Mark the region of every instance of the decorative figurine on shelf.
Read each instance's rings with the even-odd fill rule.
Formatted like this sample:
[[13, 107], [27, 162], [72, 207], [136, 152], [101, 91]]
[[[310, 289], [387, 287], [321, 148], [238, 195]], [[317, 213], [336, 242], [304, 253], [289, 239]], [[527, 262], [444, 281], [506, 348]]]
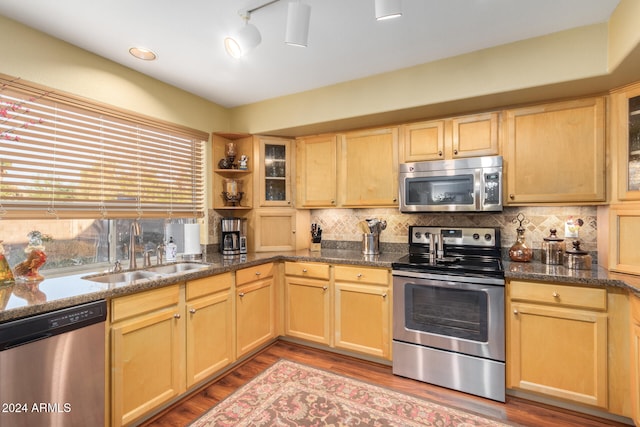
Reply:
[[14, 272], [16, 281], [39, 281], [45, 278], [37, 271], [46, 263], [47, 257], [44, 251], [43, 241], [50, 241], [52, 240], [51, 236], [42, 234], [40, 231], [34, 230], [28, 234], [29, 242], [24, 252], [27, 254], [27, 259], [14, 267]]
[[3, 240], [0, 240], [0, 286], [5, 285], [11, 285], [15, 283], [15, 280], [13, 274], [4, 254], [4, 248], [2, 244]]
[[509, 250], [509, 256], [512, 261], [523, 262], [529, 262], [533, 257], [533, 250], [526, 245], [524, 235], [525, 229], [522, 225], [529, 223], [529, 220], [525, 218], [524, 214], [518, 213], [515, 219], [511, 222], [520, 224], [516, 230], [517, 232], [517, 241], [513, 244]]
[[244, 154], [240, 156], [239, 163], [239, 169], [242, 170], [247, 170], [247, 167], [248, 157]]
[[232, 169], [236, 168], [235, 161], [237, 151], [236, 150], [236, 144], [232, 142], [228, 142], [225, 147], [225, 157], [218, 162], [218, 167], [221, 169]]

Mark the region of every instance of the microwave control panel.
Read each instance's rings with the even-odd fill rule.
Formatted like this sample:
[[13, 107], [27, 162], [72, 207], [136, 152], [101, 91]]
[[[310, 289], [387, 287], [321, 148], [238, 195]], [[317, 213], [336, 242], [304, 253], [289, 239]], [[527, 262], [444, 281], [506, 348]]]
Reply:
[[500, 182], [501, 180], [500, 173], [496, 172], [484, 174], [485, 186], [485, 204], [499, 204], [501, 195], [500, 192]]

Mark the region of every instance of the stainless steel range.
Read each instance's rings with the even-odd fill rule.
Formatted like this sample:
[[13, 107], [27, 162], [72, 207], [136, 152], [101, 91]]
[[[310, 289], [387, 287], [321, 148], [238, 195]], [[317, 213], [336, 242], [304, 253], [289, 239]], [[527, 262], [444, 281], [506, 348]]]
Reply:
[[488, 228], [432, 227], [410, 226], [409, 231], [409, 254], [392, 264], [393, 272], [393, 373], [437, 385], [504, 402], [505, 398], [505, 351], [504, 272], [501, 261], [499, 229]]

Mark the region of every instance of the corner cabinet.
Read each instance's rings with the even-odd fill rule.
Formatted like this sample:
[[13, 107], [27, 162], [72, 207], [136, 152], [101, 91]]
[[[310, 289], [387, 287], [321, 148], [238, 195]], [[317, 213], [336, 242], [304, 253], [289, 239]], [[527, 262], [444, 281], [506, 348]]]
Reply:
[[[217, 210], [250, 210], [253, 206], [253, 151], [253, 137], [248, 135], [236, 134], [219, 134], [213, 133], [212, 139], [213, 191], [213, 208]], [[222, 168], [223, 165], [221, 161], [226, 158], [226, 148], [229, 143], [235, 144], [236, 150], [236, 155], [234, 163], [234, 167]], [[239, 203], [233, 203], [225, 199], [223, 192], [230, 190], [232, 187], [243, 194]], [[248, 157], [247, 165], [247, 169], [240, 169], [237, 165], [242, 154]], [[236, 181], [235, 187], [229, 180]]]
[[630, 295], [631, 321], [630, 348], [631, 376], [630, 374], [631, 382], [632, 417], [636, 426], [640, 426], [640, 295]]
[[499, 137], [498, 131], [499, 127], [500, 113], [493, 112], [408, 124], [401, 126], [401, 138], [400, 159], [401, 163], [435, 160], [441, 160], [468, 157], [495, 155], [500, 154]]
[[601, 408], [608, 409], [608, 362], [607, 293], [606, 289], [513, 280], [507, 284], [507, 387], [536, 393]]
[[613, 165], [618, 174], [613, 178], [617, 178], [617, 198], [624, 201], [631, 200], [640, 200], [640, 83], [612, 92], [611, 98], [611, 133]]
[[565, 204], [569, 203], [588, 204], [605, 202], [605, 102], [604, 96], [584, 99], [506, 110], [504, 154], [506, 173], [505, 205], [548, 203]]
[[398, 127], [351, 132], [340, 135], [340, 159], [338, 171], [339, 205], [343, 207], [393, 207], [398, 206]]
[[264, 207], [292, 207], [291, 169], [292, 165], [292, 140], [279, 138], [259, 136], [257, 145], [258, 153], [256, 157], [260, 160], [259, 171], [259, 206]]

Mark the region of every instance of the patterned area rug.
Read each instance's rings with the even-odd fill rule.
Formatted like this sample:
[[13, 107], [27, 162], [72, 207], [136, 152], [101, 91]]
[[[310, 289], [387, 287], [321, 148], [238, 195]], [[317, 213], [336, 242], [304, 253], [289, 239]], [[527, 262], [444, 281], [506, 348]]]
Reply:
[[193, 423], [190, 427], [219, 426], [330, 426], [442, 426], [506, 426], [506, 424], [428, 401], [328, 372], [282, 359], [221, 402]]

